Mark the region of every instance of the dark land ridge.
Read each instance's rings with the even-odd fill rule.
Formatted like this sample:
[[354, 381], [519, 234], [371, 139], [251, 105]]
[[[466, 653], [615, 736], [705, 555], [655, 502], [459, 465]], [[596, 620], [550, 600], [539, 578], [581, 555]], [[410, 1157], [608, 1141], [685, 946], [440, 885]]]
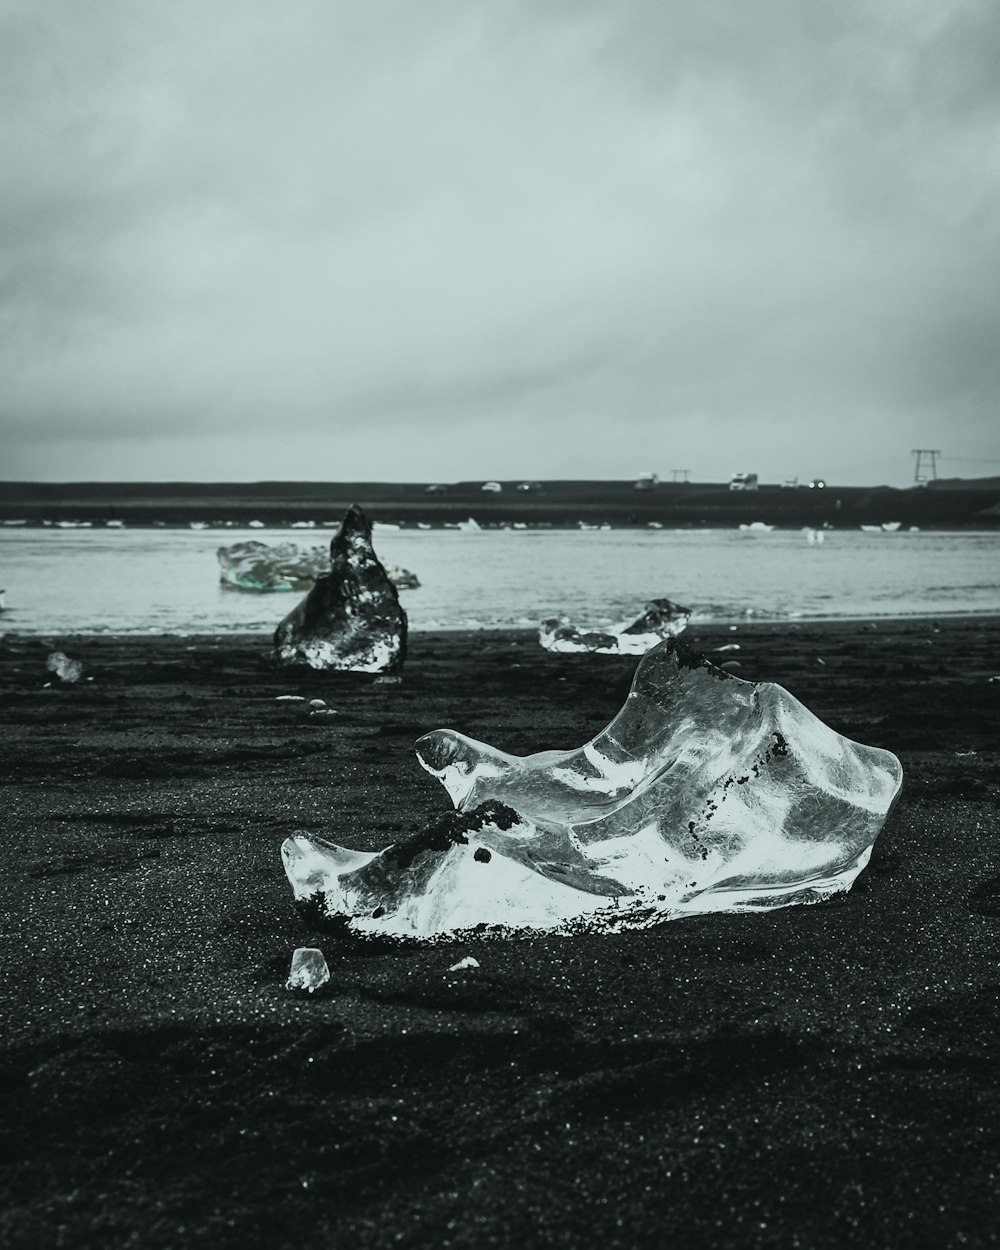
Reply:
[[[412, 743], [426, 730], [447, 725], [515, 753], [578, 746], [606, 724], [625, 700], [636, 659], [545, 653], [529, 633], [415, 633], [400, 684], [378, 684], [371, 676], [274, 669], [266, 637], [3, 637], [0, 641], [0, 730], [5, 838], [0, 956], [4, 977], [0, 1038], [0, 1243], [8, 1250], [393, 1247], [793, 1248], [994, 1247], [1000, 1238], [1000, 800], [996, 727], [1000, 702], [1000, 620], [973, 618], [698, 628], [690, 641], [747, 678], [777, 680], [838, 731], [901, 756], [905, 787], [854, 890], [818, 907], [688, 918], [639, 933], [398, 947], [359, 943], [313, 929], [295, 909], [278, 859], [281, 839], [299, 828], [368, 850], [401, 841], [450, 807], [441, 786], [417, 766]], [[322, 947], [333, 979], [313, 998], [284, 990], [293, 947]], [[86, 665], [83, 681], [61, 686], [45, 663], [55, 647]], [[449, 971], [467, 955], [481, 966]]]
[[904, 489], [890, 487], [761, 485], [755, 490], [732, 490], [728, 484], [662, 482], [639, 489], [634, 481], [591, 481], [501, 482], [499, 491], [483, 491], [483, 481], [454, 483], [300, 482], [221, 483], [70, 483], [0, 482], [0, 522], [119, 521], [128, 525], [183, 525], [191, 522], [288, 524], [298, 521], [338, 521], [349, 506], [359, 503], [374, 522], [441, 525], [472, 517], [483, 525], [513, 524], [571, 526], [581, 522], [617, 525], [726, 526], [756, 522], [792, 527], [851, 526], [899, 522], [903, 526], [994, 529], [1000, 527], [1000, 478], [938, 480]]

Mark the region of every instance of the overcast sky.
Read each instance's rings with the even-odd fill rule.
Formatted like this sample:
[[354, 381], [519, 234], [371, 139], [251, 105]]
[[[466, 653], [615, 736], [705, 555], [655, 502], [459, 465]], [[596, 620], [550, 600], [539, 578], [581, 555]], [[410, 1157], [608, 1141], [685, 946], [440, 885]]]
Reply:
[[0, 478], [441, 480], [494, 477], [623, 477], [684, 467], [703, 480], [747, 469], [770, 481], [793, 477], [902, 484], [912, 476], [911, 447], [941, 448], [941, 474], [1000, 473], [1000, 8], [994, 0], [60, 0], [0, 0], [0, 267]]

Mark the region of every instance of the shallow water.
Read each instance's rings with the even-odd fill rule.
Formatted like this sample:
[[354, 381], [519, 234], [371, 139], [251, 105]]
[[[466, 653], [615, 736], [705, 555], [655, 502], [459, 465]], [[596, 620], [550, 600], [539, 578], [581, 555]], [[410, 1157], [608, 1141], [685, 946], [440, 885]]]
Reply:
[[[747, 533], [734, 530], [482, 531], [377, 530], [375, 547], [383, 561], [417, 572], [422, 587], [401, 593], [413, 629], [532, 626], [545, 617], [565, 614], [578, 623], [600, 624], [638, 613], [646, 599], [665, 596], [693, 607], [696, 621], [1000, 612], [1000, 533], [827, 531], [823, 543], [810, 543], [802, 531]], [[7, 588], [3, 629], [27, 633], [271, 631], [301, 596], [287, 593], [251, 594], [221, 588], [215, 549], [250, 538], [274, 543], [291, 540], [305, 546], [329, 542], [331, 530], [41, 529], [0, 529], [0, 586]]]

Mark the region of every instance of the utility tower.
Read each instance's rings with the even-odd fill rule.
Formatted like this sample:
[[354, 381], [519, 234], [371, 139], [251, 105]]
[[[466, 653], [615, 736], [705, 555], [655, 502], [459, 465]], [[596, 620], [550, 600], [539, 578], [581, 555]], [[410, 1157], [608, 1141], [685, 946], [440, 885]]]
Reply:
[[[915, 463], [914, 482], [919, 483], [937, 479], [936, 466], [936, 458], [942, 453], [937, 449], [913, 449], [911, 453], [916, 457]], [[922, 462], [926, 457], [929, 467], [928, 475], [921, 475]]]
[[672, 477], [672, 481], [676, 483], [679, 481], [687, 482], [689, 479], [690, 469], [675, 469], [670, 470]]

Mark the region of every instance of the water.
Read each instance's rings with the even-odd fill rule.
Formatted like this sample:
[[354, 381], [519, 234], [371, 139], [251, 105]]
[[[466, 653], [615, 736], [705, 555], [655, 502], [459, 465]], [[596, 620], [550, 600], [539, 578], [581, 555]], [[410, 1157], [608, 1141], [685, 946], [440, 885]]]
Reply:
[[[602, 624], [637, 612], [648, 598], [667, 596], [693, 607], [696, 621], [1000, 612], [1000, 533], [828, 531], [822, 544], [809, 543], [801, 531], [745, 534], [735, 530], [621, 530], [601, 531], [376, 531], [375, 546], [383, 561], [415, 570], [423, 586], [401, 594], [413, 629], [532, 627], [545, 617], [563, 614], [578, 622]], [[252, 595], [220, 587], [215, 548], [251, 538], [268, 542], [329, 543], [330, 531], [119, 529], [62, 530], [0, 528], [0, 585], [6, 588], [5, 630], [34, 634], [153, 632], [179, 633], [270, 632], [301, 596], [285, 593]]]

